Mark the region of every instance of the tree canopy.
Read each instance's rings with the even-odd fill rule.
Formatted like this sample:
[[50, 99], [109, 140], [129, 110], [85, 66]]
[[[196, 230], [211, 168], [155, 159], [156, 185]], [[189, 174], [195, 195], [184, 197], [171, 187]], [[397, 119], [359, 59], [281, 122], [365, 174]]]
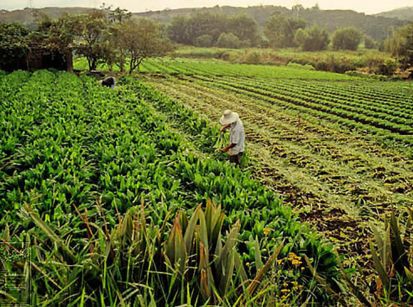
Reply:
[[329, 36], [326, 30], [321, 29], [317, 25], [307, 29], [298, 29], [295, 35], [295, 40], [298, 45], [302, 50], [307, 51], [316, 51], [323, 50], [327, 49], [329, 42]]
[[260, 40], [258, 25], [254, 19], [245, 15], [240, 15], [229, 17], [221, 14], [203, 13], [197, 13], [188, 17], [180, 16], [173, 18], [168, 28], [168, 34], [170, 39], [175, 42], [188, 45], [209, 46], [218, 45], [218, 41], [221, 35], [225, 33], [224, 37], [230, 34], [232, 38], [236, 37], [240, 42], [239, 46], [255, 46]]
[[129, 61], [129, 73], [139, 69], [140, 65], [145, 58], [152, 56], [160, 56], [171, 50], [172, 46], [165, 38], [160, 26], [153, 21], [148, 19], [140, 19], [136, 20], [129, 20], [121, 26], [117, 35], [119, 42], [118, 46]]
[[153, 21], [145, 19], [132, 20], [130, 12], [120, 9], [104, 8], [100, 10], [94, 10], [85, 15], [64, 15], [57, 19], [51, 19], [44, 15], [39, 15], [36, 29], [30, 30], [25, 26], [17, 24], [0, 24], [0, 67], [9, 70], [16, 68], [29, 68], [27, 67], [16, 67], [18, 63], [23, 63], [29, 54], [31, 49], [42, 50], [43, 53], [54, 52], [65, 57], [68, 72], [73, 69], [72, 56], [73, 52], [86, 58], [88, 62], [89, 70], [96, 70], [99, 64], [107, 63], [111, 67], [116, 63], [123, 72], [126, 62], [126, 58], [130, 59], [129, 72], [136, 70], [144, 59], [148, 57], [161, 55], [171, 49], [171, 45], [160, 25]]
[[353, 28], [349, 27], [351, 28], [344, 28], [336, 30], [333, 35], [332, 40], [332, 45], [334, 50], [357, 50], [358, 47], [361, 42], [363, 36], [362, 35], [357, 29]]
[[385, 46], [387, 51], [391, 52], [393, 56], [395, 56], [401, 63], [404, 67], [408, 67], [413, 65], [413, 23], [395, 30], [389, 38], [385, 42]]
[[15, 63], [21, 58], [27, 54], [29, 50], [30, 37], [29, 36], [30, 32], [27, 28], [19, 24], [0, 24], [0, 67], [9, 70], [9, 66], [13, 65]]
[[296, 46], [295, 38], [295, 34], [298, 29], [303, 29], [306, 25], [305, 21], [300, 19], [287, 17], [280, 14], [278, 14], [271, 17], [267, 22], [264, 29], [264, 33], [269, 42], [270, 46], [274, 48], [279, 48], [292, 47]]

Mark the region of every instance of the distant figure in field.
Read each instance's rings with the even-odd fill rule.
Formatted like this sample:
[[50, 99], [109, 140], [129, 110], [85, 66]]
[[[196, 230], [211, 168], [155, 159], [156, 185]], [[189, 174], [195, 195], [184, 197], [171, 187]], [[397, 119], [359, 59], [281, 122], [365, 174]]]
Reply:
[[243, 124], [240, 119], [238, 114], [229, 110], [225, 110], [220, 120], [221, 128], [221, 133], [228, 129], [230, 130], [230, 144], [220, 150], [229, 154], [229, 161], [237, 165], [240, 165], [241, 160], [244, 153], [245, 147], [245, 134]]
[[115, 86], [115, 82], [116, 84], [115, 78], [110, 76], [111, 77], [108, 77], [102, 80], [101, 83], [104, 87], [105, 86], [109, 87], [113, 89]]

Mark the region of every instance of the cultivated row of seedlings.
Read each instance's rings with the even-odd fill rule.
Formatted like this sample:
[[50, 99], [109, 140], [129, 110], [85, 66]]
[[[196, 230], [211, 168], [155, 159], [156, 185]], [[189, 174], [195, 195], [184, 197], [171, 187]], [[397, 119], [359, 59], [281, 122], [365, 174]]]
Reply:
[[[148, 63], [148, 71], [155, 71], [170, 74], [185, 74], [203, 76], [202, 79], [209, 79], [216, 86], [245, 94], [257, 99], [265, 99], [272, 103], [274, 103], [319, 117], [329, 121], [337, 122], [352, 129], [356, 128], [360, 131], [367, 131], [371, 134], [378, 135], [383, 142], [401, 142], [403, 146], [409, 146], [413, 143], [412, 117], [410, 113], [411, 107], [411, 89], [407, 89], [401, 93], [390, 85], [384, 86], [397, 96], [397, 100], [382, 89], [383, 85], [361, 80], [355, 91], [348, 90], [348, 82], [337, 82], [338, 89], [326, 83], [320, 84], [323, 80], [349, 80], [346, 75], [339, 78], [337, 74], [328, 74], [322, 78], [317, 75], [322, 72], [317, 72], [278, 67], [274, 68], [262, 66], [251, 66], [249, 71], [247, 65], [233, 65], [222, 63], [182, 60], [154, 60]], [[251, 77], [251, 70], [256, 71], [253, 82], [248, 78], [240, 79], [239, 76]], [[373, 87], [376, 93], [366, 96], [367, 89], [371, 92]], [[215, 68], [224, 65], [219, 74]], [[263, 81], [256, 81], [258, 76]], [[307, 90], [308, 86], [313, 92]], [[297, 79], [303, 79], [297, 83]]]
[[319, 99], [315, 102], [308, 98], [298, 98], [293, 94], [286, 92], [282, 94], [269, 90], [265, 90], [261, 89], [254, 84], [244, 85], [238, 82], [229, 82], [213, 79], [210, 80], [212, 86], [243, 94], [258, 99], [263, 99], [271, 103], [282, 105], [286, 108], [291, 109], [298, 110], [329, 121], [338, 121], [342, 124], [349, 127], [366, 130], [373, 134], [378, 134], [379, 136], [388, 137], [406, 144], [413, 144], [413, 130], [412, 126], [405, 124], [399, 124], [371, 116], [365, 115], [360, 112], [347, 111], [345, 106], [335, 103], [336, 107], [332, 107], [331, 104]]
[[[169, 73], [170, 72], [188, 74], [196, 74], [222, 76], [242, 76], [255, 78], [259, 77], [273, 79], [314, 79], [330, 81], [340, 81], [351, 80], [355, 78], [342, 74], [335, 74], [327, 72], [306, 70], [307, 69], [294, 68], [281, 66], [259, 65], [237, 64], [232, 64], [227, 62], [210, 60], [206, 61], [201, 60], [175, 59], [160, 58], [148, 61], [144, 65], [144, 71], [150, 71], [150, 66], [156, 69], [151, 72]], [[145, 68], [147, 64], [149, 69]]]
[[[344, 190], [350, 191], [358, 177], [360, 181], [358, 185], [371, 185], [371, 190], [376, 194], [381, 190], [384, 182], [387, 189], [394, 193], [399, 193], [403, 194], [411, 192], [412, 187], [397, 179], [396, 176], [409, 180], [408, 164], [404, 161], [396, 161], [398, 155], [388, 157], [383, 149], [383, 158], [376, 151], [378, 146], [371, 146], [375, 150], [369, 156], [365, 152], [370, 146], [366, 141], [354, 140], [351, 136], [318, 126], [309, 125], [305, 118], [301, 121], [292, 122], [293, 115], [289, 116], [287, 112], [256, 100], [250, 100], [242, 96], [238, 97], [222, 91], [208, 88], [208, 83], [192, 82], [194, 80], [183, 81], [173, 79], [169, 82], [156, 81], [154, 85], [170, 94], [182, 99], [188, 104], [213, 118], [218, 117], [220, 110], [226, 107], [231, 107], [242, 113], [243, 117], [248, 123], [247, 128], [250, 132], [255, 131], [250, 140], [255, 143], [261, 143], [270, 149], [274, 149], [274, 160], [284, 159], [293, 160], [289, 163], [297, 163], [304, 171], [309, 171], [314, 163], [316, 167], [312, 175], [316, 178], [324, 178], [329, 182], [340, 173], [347, 174], [349, 167], [356, 176], [348, 182], [348, 187]], [[390, 195], [386, 193], [376, 202], [381, 203]], [[339, 184], [347, 184], [341, 180]], [[324, 172], [332, 166], [329, 172]], [[366, 147], [363, 152], [359, 150]], [[197, 93], [202, 93], [200, 97]]]

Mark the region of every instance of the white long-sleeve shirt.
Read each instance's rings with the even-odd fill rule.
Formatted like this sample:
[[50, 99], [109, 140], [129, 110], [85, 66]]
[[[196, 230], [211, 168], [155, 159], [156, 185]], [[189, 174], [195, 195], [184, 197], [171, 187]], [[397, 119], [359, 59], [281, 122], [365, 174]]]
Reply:
[[243, 124], [242, 122], [239, 118], [238, 121], [232, 124], [230, 130], [230, 142], [231, 144], [235, 144], [237, 145], [229, 150], [229, 155], [236, 155], [242, 152], [244, 152], [245, 148], [245, 134]]

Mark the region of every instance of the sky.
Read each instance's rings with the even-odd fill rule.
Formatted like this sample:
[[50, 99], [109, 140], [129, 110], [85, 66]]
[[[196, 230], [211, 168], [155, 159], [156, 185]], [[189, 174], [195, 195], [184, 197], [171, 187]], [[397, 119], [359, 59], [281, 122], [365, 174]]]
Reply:
[[244, 7], [256, 5], [278, 5], [288, 7], [297, 4], [301, 4], [305, 7], [312, 7], [317, 3], [321, 9], [350, 9], [368, 14], [372, 14], [408, 6], [413, 6], [413, 0], [319, 0], [227, 0], [149, 0], [147, 1], [137, 0], [46, 0], [0, 0], [0, 9], [14, 10], [15, 9], [22, 9], [30, 6], [36, 8], [55, 6], [62, 7], [72, 7], [76, 6], [87, 7], [99, 7], [103, 2], [107, 5], [113, 5], [113, 7], [121, 7], [133, 12], [142, 12], [150, 10], [158, 10], [180, 8], [203, 7], [209, 7], [217, 5], [243, 6]]

